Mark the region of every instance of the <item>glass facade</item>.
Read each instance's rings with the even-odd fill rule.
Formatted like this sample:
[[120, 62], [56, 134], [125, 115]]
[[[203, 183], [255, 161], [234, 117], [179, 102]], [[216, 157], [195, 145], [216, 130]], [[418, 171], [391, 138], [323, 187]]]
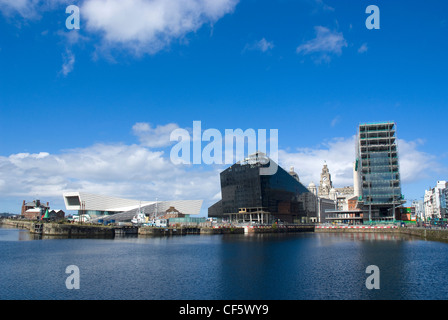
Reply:
[[[249, 214], [251, 220], [255, 220], [259, 222], [262, 218], [264, 223], [271, 223], [278, 220], [289, 223], [299, 223], [308, 222], [316, 217], [317, 199], [308, 189], [289, 173], [280, 167], [274, 175], [260, 175], [260, 168], [269, 166], [269, 164], [255, 163], [237, 163], [220, 173], [222, 200], [213, 205], [209, 209], [209, 217], [232, 217], [236, 219], [245, 220]], [[263, 215], [261, 219], [259, 215]]]
[[362, 203], [369, 208], [369, 219], [394, 219], [394, 208], [400, 206], [404, 202], [401, 190], [398, 157], [398, 152], [396, 142], [395, 129], [395, 123], [391, 122], [379, 123], [365, 124], [359, 125], [358, 153], [358, 160], [360, 164], [361, 174]]

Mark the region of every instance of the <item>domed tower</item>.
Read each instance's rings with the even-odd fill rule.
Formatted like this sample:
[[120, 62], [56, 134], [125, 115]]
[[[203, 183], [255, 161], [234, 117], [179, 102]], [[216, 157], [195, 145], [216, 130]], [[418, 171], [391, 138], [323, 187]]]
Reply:
[[308, 185], [308, 190], [313, 194], [317, 196], [317, 189], [316, 185], [312, 182]]
[[331, 188], [329, 194], [329, 199], [336, 201], [337, 199], [337, 193], [335, 188]]
[[299, 183], [300, 181], [298, 174], [294, 171], [294, 167], [292, 165], [290, 168], [289, 174], [295, 178]]

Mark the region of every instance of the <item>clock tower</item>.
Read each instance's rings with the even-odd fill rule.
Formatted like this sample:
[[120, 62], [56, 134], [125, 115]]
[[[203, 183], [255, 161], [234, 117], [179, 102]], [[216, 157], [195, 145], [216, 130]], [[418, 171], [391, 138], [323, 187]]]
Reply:
[[327, 166], [326, 162], [325, 162], [322, 170], [319, 187], [318, 188], [318, 196], [322, 196], [324, 197], [329, 195], [330, 191], [333, 187], [331, 179], [331, 175]]

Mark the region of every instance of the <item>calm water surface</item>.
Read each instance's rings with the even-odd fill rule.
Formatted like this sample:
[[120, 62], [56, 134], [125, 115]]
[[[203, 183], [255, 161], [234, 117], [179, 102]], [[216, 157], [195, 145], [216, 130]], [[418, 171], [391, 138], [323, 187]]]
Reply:
[[[137, 237], [112, 239], [36, 239], [26, 231], [14, 229], [0, 228], [0, 299], [146, 299], [181, 300], [185, 299], [226, 300], [244, 300], [368, 299], [448, 299], [448, 281], [445, 274], [448, 269], [448, 244], [401, 236], [362, 234], [319, 234], [315, 233], [284, 235], [196, 235], [154, 238]], [[80, 271], [80, 290], [67, 290], [65, 283], [68, 276], [65, 272], [68, 265], [77, 265]], [[380, 290], [368, 290], [364, 284], [368, 276], [366, 269], [371, 264], [380, 268]]]

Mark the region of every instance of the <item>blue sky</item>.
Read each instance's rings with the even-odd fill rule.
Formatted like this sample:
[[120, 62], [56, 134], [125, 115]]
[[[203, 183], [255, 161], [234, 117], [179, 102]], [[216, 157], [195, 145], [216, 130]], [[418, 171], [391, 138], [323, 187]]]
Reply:
[[[360, 122], [392, 120], [397, 122], [404, 195], [409, 199], [422, 198], [425, 188], [447, 179], [446, 122], [448, 98], [448, 63], [446, 56], [448, 45], [448, 4], [443, 1], [257, 0], [147, 0], [121, 1], [86, 0], [80, 1], [0, 0], [0, 210], [18, 212], [22, 201], [39, 197], [63, 208], [61, 192], [74, 189], [137, 198], [144, 200], [178, 198], [205, 199], [204, 210], [219, 197], [219, 172], [226, 166], [203, 166], [175, 167], [169, 161], [170, 143], [156, 143], [166, 140], [171, 127], [191, 128], [194, 121], [202, 121], [202, 129], [279, 129], [280, 164], [286, 168], [293, 165], [304, 183], [317, 182], [323, 162], [327, 161], [336, 186], [350, 185], [353, 138]], [[65, 9], [70, 3], [80, 7], [80, 30], [67, 30]], [[366, 29], [366, 7], [373, 4], [380, 8], [380, 30]], [[137, 124], [146, 124], [145, 130], [139, 131]]]

